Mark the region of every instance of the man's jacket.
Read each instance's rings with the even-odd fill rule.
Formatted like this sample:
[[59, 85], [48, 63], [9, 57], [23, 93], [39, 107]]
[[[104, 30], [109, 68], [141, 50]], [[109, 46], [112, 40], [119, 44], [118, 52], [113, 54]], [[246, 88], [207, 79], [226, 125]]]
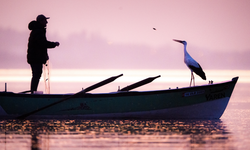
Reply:
[[46, 28], [43, 27], [39, 22], [35, 21], [31, 21], [28, 26], [29, 30], [31, 30], [31, 31], [28, 44], [27, 57], [27, 62], [30, 64], [36, 64], [40, 63], [45, 64], [48, 59], [49, 59], [47, 51], [47, 48], [54, 48], [56, 47], [56, 43], [54, 42], [47, 41], [46, 34]]

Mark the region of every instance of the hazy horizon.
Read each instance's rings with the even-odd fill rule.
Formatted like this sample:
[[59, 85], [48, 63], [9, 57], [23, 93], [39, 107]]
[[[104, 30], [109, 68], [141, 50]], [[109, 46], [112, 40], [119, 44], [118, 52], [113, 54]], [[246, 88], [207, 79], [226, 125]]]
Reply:
[[[118, 87], [122, 88], [126, 86], [150, 77], [154, 77], [160, 75], [162, 76], [158, 78], [153, 81], [153, 82], [138, 88], [137, 90], [159, 90], [171, 88], [182, 87], [188, 87], [190, 82], [190, 71], [187, 69], [175, 69], [171, 70], [161, 69], [153, 69], [149, 70], [145, 69], [132, 69], [134, 70], [126, 69], [51, 69], [50, 74], [50, 85], [52, 93], [62, 93], [75, 92], [94, 84], [99, 82], [112, 76], [122, 74], [124, 75], [113, 82], [107, 85], [102, 88], [95, 90], [95, 92], [108, 92], [117, 91]], [[0, 91], [4, 91], [5, 87], [5, 83], [7, 83], [7, 90], [13, 92], [20, 92], [28, 90], [30, 86], [31, 75], [31, 71], [28, 69], [0, 69]], [[202, 80], [199, 76], [195, 75], [195, 85], [204, 85], [208, 84], [211, 79], [214, 83], [218, 83], [231, 80], [233, 78], [239, 76], [238, 84], [250, 84], [250, 70], [206, 70], [207, 80]], [[39, 85], [38, 90], [40, 91], [44, 91], [44, 78], [42, 75]]]
[[[187, 68], [183, 60], [184, 58], [183, 45], [175, 42], [171, 39], [167, 39], [177, 46], [167, 45], [168, 44], [158, 47], [152, 47], [146, 44], [123, 44], [119, 43], [111, 44], [106, 42], [106, 39], [95, 34], [88, 35], [84, 32], [73, 34], [68, 38], [59, 37], [51, 34], [47, 34], [48, 40], [53, 39], [57, 39], [61, 44], [60, 46], [54, 49], [48, 49], [51, 65], [57, 69], [132, 69], [183, 69]], [[200, 47], [196, 47], [195, 44], [188, 42], [187, 50], [200, 64], [205, 69], [229, 69], [236, 70], [234, 69], [246, 70], [250, 69], [250, 50], [229, 51], [229, 52], [211, 50]], [[0, 40], [6, 44], [0, 45], [0, 60], [1, 58], [0, 69], [6, 69], [29, 68], [29, 65], [26, 60], [27, 46], [29, 31], [25, 32], [19, 32], [12, 29], [0, 29]]]

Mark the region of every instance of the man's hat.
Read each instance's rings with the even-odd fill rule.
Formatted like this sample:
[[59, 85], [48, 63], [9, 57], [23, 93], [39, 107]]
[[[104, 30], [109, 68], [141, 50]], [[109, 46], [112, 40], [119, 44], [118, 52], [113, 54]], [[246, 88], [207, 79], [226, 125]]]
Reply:
[[41, 15], [38, 15], [36, 19], [36, 21], [40, 21], [49, 19], [49, 17], [45, 17], [42, 13]]

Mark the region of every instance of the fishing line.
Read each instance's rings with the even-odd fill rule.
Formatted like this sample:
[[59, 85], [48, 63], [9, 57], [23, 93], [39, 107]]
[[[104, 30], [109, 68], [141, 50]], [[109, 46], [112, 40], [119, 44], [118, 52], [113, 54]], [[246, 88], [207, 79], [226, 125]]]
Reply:
[[49, 67], [49, 60], [47, 60], [46, 64], [43, 65], [43, 72], [45, 87], [45, 92], [46, 94], [50, 94], [50, 82]]

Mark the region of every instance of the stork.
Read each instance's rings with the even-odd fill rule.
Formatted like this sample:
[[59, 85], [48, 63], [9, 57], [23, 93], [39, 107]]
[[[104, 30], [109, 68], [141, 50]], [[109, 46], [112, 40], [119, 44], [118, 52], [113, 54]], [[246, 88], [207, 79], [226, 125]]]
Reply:
[[195, 81], [193, 73], [194, 72], [204, 80], [206, 80], [206, 77], [204, 72], [202, 68], [199, 64], [199, 63], [194, 60], [189, 54], [186, 49], [187, 45], [187, 43], [188, 42], [184, 41], [173, 39], [175, 41], [183, 44], [184, 46], [184, 61], [187, 66], [191, 71], [191, 75], [190, 88], [193, 80], [193, 84], [195, 87]]

